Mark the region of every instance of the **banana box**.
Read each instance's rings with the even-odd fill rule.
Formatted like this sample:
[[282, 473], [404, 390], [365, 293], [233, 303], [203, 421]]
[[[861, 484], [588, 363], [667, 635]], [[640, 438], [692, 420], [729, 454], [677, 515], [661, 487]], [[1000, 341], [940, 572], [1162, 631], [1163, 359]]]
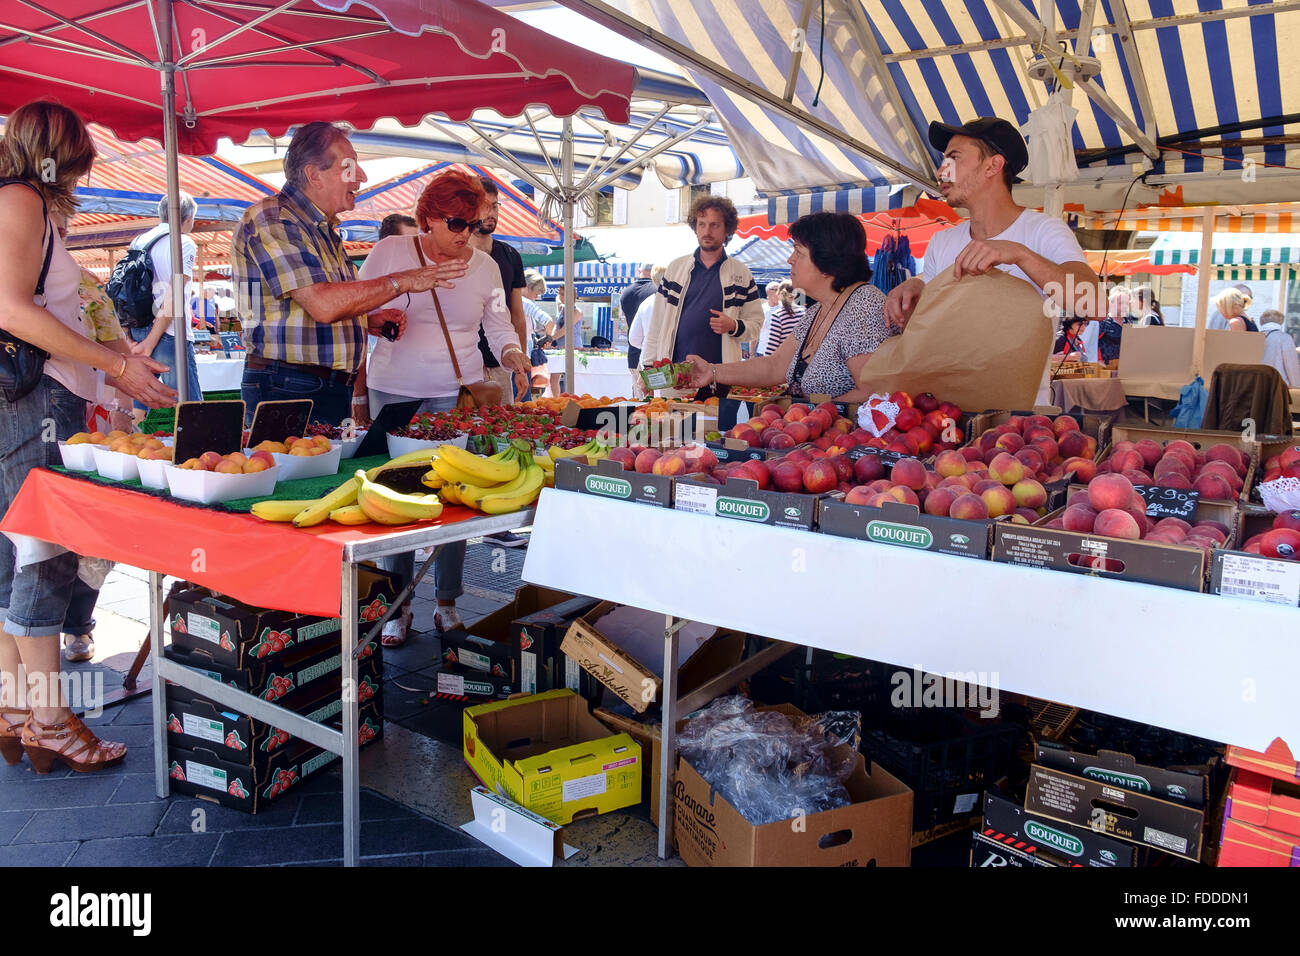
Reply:
[[626, 733], [614, 734], [587, 712], [585, 701], [569, 690], [555, 690], [526, 697], [468, 707], [463, 716], [463, 754], [467, 765], [484, 785], [554, 823], [566, 824], [578, 818], [608, 812], [639, 803], [641, 797], [642, 757], [640, 746]]
[[[244, 668], [278, 659], [283, 655], [310, 647], [324, 649], [328, 644], [339, 645], [341, 620], [254, 607], [197, 585], [174, 587], [165, 605], [172, 647], [187, 652], [200, 652], [215, 665], [230, 668]], [[363, 635], [386, 613], [402, 586], [397, 575], [362, 564], [357, 570], [358, 596], [358, 623]]]

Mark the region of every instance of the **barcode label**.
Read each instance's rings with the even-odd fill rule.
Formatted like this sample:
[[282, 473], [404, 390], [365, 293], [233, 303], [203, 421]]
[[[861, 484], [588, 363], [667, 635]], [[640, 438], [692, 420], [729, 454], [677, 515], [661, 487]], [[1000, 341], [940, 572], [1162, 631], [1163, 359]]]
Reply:
[[676, 485], [675, 508], [695, 513], [713, 515], [717, 494], [717, 489], [713, 487], [693, 484], [689, 482], [679, 481]]
[[1222, 554], [1217, 557], [1220, 562], [1218, 589], [1220, 595], [1291, 606], [1300, 605], [1300, 563], [1276, 560], [1248, 555]]

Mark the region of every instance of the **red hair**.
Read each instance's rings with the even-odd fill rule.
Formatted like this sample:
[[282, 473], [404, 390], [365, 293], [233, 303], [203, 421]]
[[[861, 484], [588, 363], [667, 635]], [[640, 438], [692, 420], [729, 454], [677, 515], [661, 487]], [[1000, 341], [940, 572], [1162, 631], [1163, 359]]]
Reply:
[[472, 177], [458, 170], [450, 170], [436, 177], [424, 188], [416, 207], [416, 217], [422, 228], [426, 227], [429, 221], [446, 217], [460, 217], [471, 221], [477, 219], [479, 209], [485, 197], [484, 190], [476, 177]]

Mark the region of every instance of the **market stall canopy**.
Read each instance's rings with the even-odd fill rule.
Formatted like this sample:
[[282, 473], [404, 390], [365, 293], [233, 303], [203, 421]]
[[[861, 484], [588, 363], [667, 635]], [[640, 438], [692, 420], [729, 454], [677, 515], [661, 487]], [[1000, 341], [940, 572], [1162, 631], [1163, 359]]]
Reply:
[[[1213, 239], [1211, 263], [1215, 278], [1246, 281], [1286, 279], [1300, 267], [1300, 236], [1271, 234], [1251, 235], [1216, 235]], [[1201, 265], [1200, 236], [1161, 235], [1149, 249], [1150, 261], [1156, 265]]]
[[341, 231], [345, 239], [374, 241], [377, 237], [379, 225], [386, 216], [396, 213], [412, 215], [421, 194], [431, 180], [449, 170], [457, 170], [475, 177], [487, 177], [497, 185], [501, 202], [497, 229], [493, 237], [521, 248], [530, 247], [529, 251], [542, 252], [563, 243], [562, 231], [553, 221], [543, 219], [536, 207], [514, 187], [484, 167], [458, 163], [438, 162], [362, 190], [357, 195], [354, 209], [344, 214], [340, 221]]
[[[888, 235], [907, 234], [913, 255], [922, 256], [929, 240], [934, 234], [961, 221], [964, 217], [942, 200], [921, 196], [908, 206], [874, 213], [859, 213], [858, 217], [863, 224], [867, 237], [868, 254], [874, 254]], [[787, 223], [773, 223], [767, 214], [757, 214], [740, 218], [737, 235], [743, 237], [777, 238], [784, 239], [789, 236]]]
[[761, 238], [755, 237], [746, 241], [733, 252], [728, 253], [731, 257], [747, 266], [760, 286], [773, 279], [789, 277], [790, 271], [788, 260], [793, 250], [793, 242], [787, 238]]
[[1153, 265], [1148, 252], [1132, 250], [1113, 250], [1108, 252], [1092, 251], [1084, 251], [1089, 265], [1101, 277], [1122, 277], [1136, 275], [1166, 275], [1179, 274], [1196, 275], [1197, 267], [1183, 264], [1173, 264]]
[[[641, 264], [636, 262], [591, 260], [575, 263], [572, 278], [576, 298], [607, 298], [635, 281], [637, 271]], [[553, 299], [558, 284], [565, 278], [564, 267], [560, 265], [539, 266], [539, 271], [549, 284], [546, 300]]]
[[[1084, 214], [1077, 217], [1077, 225], [1083, 228], [1157, 232], [1200, 232], [1205, 224], [1205, 209], [1201, 207], [1168, 207], [1152, 206], [1119, 214], [1095, 215]], [[1267, 204], [1219, 207], [1216, 211], [1215, 230], [1220, 232], [1253, 234], [1266, 233], [1288, 233], [1300, 230], [1300, 203], [1274, 203]]]
[[[941, 0], [748, 0], [744, 3], [704, 4], [688, 0], [558, 0], [566, 6], [677, 61], [710, 98], [746, 170], [769, 201], [773, 223], [819, 209], [870, 211], [896, 202], [896, 186], [932, 187], [935, 157], [924, 135], [931, 120], [958, 124], [977, 116], [1001, 116], [1023, 125], [1062, 75], [1077, 71], [1073, 141], [1080, 174], [1064, 197], [1100, 210], [1153, 201], [1167, 190], [1187, 203], [1280, 201], [1296, 196], [1300, 124], [1300, 2], [1107, 0], [1101, 3], [1066, 0], [1032, 6], [1024, 0], [970, 0], [958, 6]], [[1022, 201], [1041, 206], [1041, 190], [1025, 185]], [[1147, 176], [1136, 186], [1134, 164]]]
[[365, 129], [383, 115], [411, 125], [433, 111], [461, 120], [487, 105], [511, 116], [537, 103], [562, 116], [589, 105], [615, 120], [626, 120], [634, 68], [556, 39], [474, 0], [433, 4], [412, 0], [185, 0], [53, 0], [46, 6], [10, 3], [0, 15], [0, 109], [7, 111], [39, 95], [51, 95], [130, 142], [161, 135], [163, 124], [159, 35], [169, 11], [173, 18], [169, 56], [175, 57], [179, 152], [212, 155], [222, 135], [241, 143], [256, 128], [280, 135], [291, 125], [315, 120], [340, 121]]

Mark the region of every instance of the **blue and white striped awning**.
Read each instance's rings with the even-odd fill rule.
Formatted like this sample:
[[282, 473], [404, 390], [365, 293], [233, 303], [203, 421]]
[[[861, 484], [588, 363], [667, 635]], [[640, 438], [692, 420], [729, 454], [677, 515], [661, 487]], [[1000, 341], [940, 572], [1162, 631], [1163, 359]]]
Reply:
[[[640, 263], [611, 261], [588, 260], [575, 263], [573, 276], [574, 282], [586, 282], [594, 280], [623, 279], [634, 280]], [[547, 281], [564, 279], [564, 268], [562, 264], [540, 266], [539, 271]]]
[[[747, 173], [768, 200], [774, 223], [820, 208], [860, 212], [909, 204], [897, 187], [932, 182], [938, 156], [925, 139], [932, 119], [955, 125], [979, 116], [1000, 116], [1020, 125], [1047, 97], [1054, 74], [1031, 80], [1025, 65], [1048, 54], [1055, 65], [1091, 55], [1099, 65], [1090, 96], [1075, 88], [1073, 142], [1082, 174], [1069, 198], [1097, 211], [1154, 200], [1163, 189], [1185, 188], [1185, 202], [1269, 202], [1296, 198], [1297, 176], [1281, 166], [1300, 167], [1300, 148], [1284, 140], [1300, 132], [1300, 123], [1282, 121], [1300, 111], [1300, 6], [1289, 0], [1057, 0], [1049, 5], [1022, 0], [850, 0], [821, 4], [804, 0], [609, 0], [609, 5], [698, 55], [702, 63], [679, 62], [712, 103]], [[785, 99], [797, 113], [832, 126], [837, 136], [817, 131], [771, 103], [735, 90], [736, 81]], [[1128, 192], [1133, 164], [1155, 162], [1149, 180]], [[673, 57], [668, 44], [653, 43], [655, 51]], [[586, 15], [607, 23], [598, 10], [587, 8]]]
[[793, 241], [786, 239], [757, 237], [748, 241], [731, 256], [748, 267], [755, 274], [778, 273], [788, 275], [790, 268], [788, 259], [793, 249]]

